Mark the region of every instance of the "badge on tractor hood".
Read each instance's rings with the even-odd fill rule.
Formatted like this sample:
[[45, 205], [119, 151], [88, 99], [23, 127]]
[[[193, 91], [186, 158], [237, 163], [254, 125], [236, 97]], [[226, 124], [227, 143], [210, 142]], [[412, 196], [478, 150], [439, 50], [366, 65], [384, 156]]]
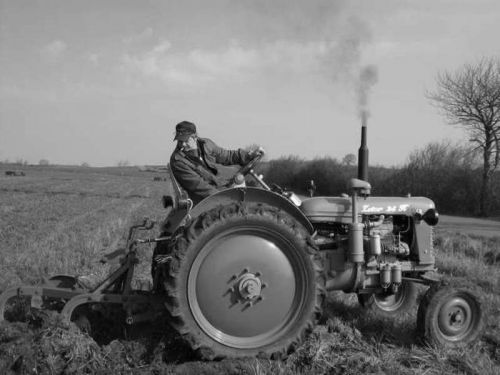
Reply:
[[405, 197], [370, 197], [363, 201], [360, 202], [360, 214], [404, 214], [411, 215], [417, 213], [423, 213], [432, 208], [435, 208], [433, 201], [427, 198], [421, 197], [413, 197], [409, 198]]

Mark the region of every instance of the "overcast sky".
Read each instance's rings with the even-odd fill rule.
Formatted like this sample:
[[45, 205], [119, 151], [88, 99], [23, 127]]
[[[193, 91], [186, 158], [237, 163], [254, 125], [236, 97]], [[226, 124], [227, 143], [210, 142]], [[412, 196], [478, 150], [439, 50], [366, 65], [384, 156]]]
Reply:
[[[43, 158], [58, 164], [79, 164], [86, 162], [94, 166], [114, 165], [122, 159], [134, 164], [166, 164], [173, 149], [173, 131], [176, 123], [183, 120], [195, 121], [200, 134], [229, 149], [255, 144], [264, 146], [270, 158], [293, 154], [306, 158], [325, 156], [340, 158], [349, 153], [357, 153], [360, 135], [359, 88], [366, 88], [369, 109], [368, 134], [371, 164], [402, 165], [410, 151], [431, 141], [467, 139], [461, 130], [448, 125], [425, 97], [425, 91], [433, 88], [436, 72], [455, 69], [465, 63], [477, 61], [481, 56], [500, 55], [500, 0], [382, 0], [376, 1], [278, 0], [212, 1], [134, 0], [0, 0], [0, 160], [23, 158], [34, 164]], [[360, 86], [361, 71], [372, 73], [367, 85]]]

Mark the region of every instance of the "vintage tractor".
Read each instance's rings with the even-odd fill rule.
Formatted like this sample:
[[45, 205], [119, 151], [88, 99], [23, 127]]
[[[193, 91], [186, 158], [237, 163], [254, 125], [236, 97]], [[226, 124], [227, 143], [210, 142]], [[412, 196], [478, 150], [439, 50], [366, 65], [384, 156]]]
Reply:
[[[463, 288], [446, 286], [429, 276], [436, 269], [433, 243], [433, 228], [438, 222], [438, 214], [432, 200], [420, 197], [371, 197], [367, 174], [366, 126], [363, 126], [358, 177], [349, 182], [349, 196], [301, 198], [276, 186], [270, 187], [253, 169], [263, 155], [258, 156], [234, 174], [234, 185], [207, 198], [195, 205], [177, 184], [173, 175], [174, 194], [163, 198], [164, 206], [169, 209], [160, 237], [140, 240], [129, 236], [128, 249], [123, 255], [120, 267], [98, 286], [87, 290], [76, 277], [56, 276], [40, 286], [22, 286], [9, 289], [0, 296], [0, 320], [4, 319], [5, 308], [12, 299], [28, 299], [32, 307], [47, 308], [57, 302], [64, 318], [85, 325], [87, 313], [114, 304], [123, 308], [127, 325], [143, 321], [168, 311], [171, 325], [203, 359], [256, 356], [278, 358], [286, 355], [299, 345], [321, 317], [327, 291], [337, 290], [357, 294], [360, 305], [390, 317], [415, 307], [418, 283], [430, 286], [420, 303], [417, 320], [418, 330], [429, 343], [450, 346], [470, 343], [479, 337], [483, 323], [480, 302], [472, 292]], [[153, 260], [153, 289], [146, 291], [132, 289], [131, 283], [138, 244], [157, 242]], [[134, 229], [150, 229], [152, 224], [146, 222]], [[245, 178], [254, 180], [255, 187], [245, 185]]]
[[164, 205], [173, 209], [163, 226], [169, 241], [158, 244], [153, 265], [156, 283], [164, 288], [167, 298], [166, 306], [172, 317], [172, 324], [191, 346], [204, 358], [255, 356], [279, 357], [293, 350], [313, 327], [320, 316], [326, 291], [338, 290], [357, 294], [360, 304], [388, 317], [416, 308], [417, 283], [431, 286], [419, 304], [417, 328], [428, 343], [450, 346], [472, 342], [479, 336], [482, 328], [482, 313], [479, 299], [470, 290], [446, 286], [431, 276], [435, 268], [433, 228], [438, 222], [438, 213], [431, 199], [420, 197], [370, 197], [371, 186], [367, 181], [368, 150], [366, 146], [366, 126], [363, 125], [357, 178], [349, 182], [350, 196], [332, 197], [313, 197], [302, 200], [293, 193], [275, 186], [271, 189], [253, 169], [261, 155], [242, 168], [234, 177], [235, 184], [241, 184], [245, 176], [251, 176], [259, 187], [243, 186], [227, 189], [205, 199], [194, 207], [177, 185], [174, 196], [164, 198]]

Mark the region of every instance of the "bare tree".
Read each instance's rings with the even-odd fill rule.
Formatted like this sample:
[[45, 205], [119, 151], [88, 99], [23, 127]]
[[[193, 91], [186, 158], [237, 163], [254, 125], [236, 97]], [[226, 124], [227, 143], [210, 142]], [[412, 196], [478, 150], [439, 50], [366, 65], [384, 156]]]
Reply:
[[500, 157], [500, 60], [497, 56], [483, 59], [475, 64], [467, 64], [454, 72], [444, 72], [437, 75], [436, 82], [437, 86], [436, 90], [427, 94], [432, 103], [440, 109], [450, 124], [464, 127], [470, 136], [470, 140], [482, 154], [483, 167], [480, 200], [480, 214], [487, 217], [491, 193], [491, 178], [499, 164]]
[[120, 167], [126, 167], [130, 166], [130, 164], [128, 160], [121, 160], [117, 162], [117, 166]]
[[342, 160], [342, 164], [348, 166], [354, 165], [356, 162], [356, 157], [354, 154], [350, 153], [344, 156]]

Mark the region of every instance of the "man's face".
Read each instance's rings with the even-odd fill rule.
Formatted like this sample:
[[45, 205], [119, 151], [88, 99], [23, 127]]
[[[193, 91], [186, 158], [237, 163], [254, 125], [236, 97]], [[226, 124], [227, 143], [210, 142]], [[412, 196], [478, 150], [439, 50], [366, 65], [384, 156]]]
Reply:
[[191, 150], [196, 149], [198, 148], [196, 135], [193, 135], [189, 137], [187, 141], [183, 142], [183, 146], [187, 151]]

